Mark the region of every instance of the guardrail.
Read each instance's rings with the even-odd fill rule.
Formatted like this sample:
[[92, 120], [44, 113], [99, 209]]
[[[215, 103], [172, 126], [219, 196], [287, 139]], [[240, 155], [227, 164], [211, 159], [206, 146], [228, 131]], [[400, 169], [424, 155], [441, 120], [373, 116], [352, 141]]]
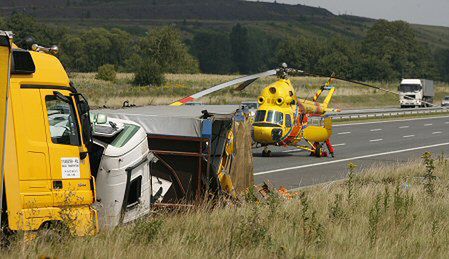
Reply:
[[350, 110], [344, 111], [337, 113], [332, 113], [328, 114], [335, 120], [355, 119], [368, 118], [379, 118], [399, 116], [408, 115], [431, 114], [435, 114], [449, 112], [449, 107], [432, 107], [430, 108], [409, 108], [405, 109], [405, 108], [401, 109], [397, 108], [385, 109], [359, 110]]

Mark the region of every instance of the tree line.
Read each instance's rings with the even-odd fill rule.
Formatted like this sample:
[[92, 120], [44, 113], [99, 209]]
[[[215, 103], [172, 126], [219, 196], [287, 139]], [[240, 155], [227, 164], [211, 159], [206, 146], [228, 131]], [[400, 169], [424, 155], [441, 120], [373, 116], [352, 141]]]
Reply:
[[[383, 81], [398, 80], [405, 77], [427, 78], [449, 82], [449, 49], [432, 50], [426, 45], [418, 41], [414, 31], [406, 22], [398, 21], [390, 22], [380, 19], [370, 28], [363, 39], [359, 40], [330, 36], [326, 39], [305, 37], [301, 35], [295, 37], [277, 38], [257, 28], [236, 24], [231, 31], [197, 30], [188, 35], [174, 26], [164, 26], [152, 29], [144, 36], [136, 35], [117, 28], [108, 29], [104, 28], [74, 29], [68, 27], [40, 23], [25, 14], [16, 13], [6, 19], [0, 19], [0, 28], [13, 31], [19, 44], [27, 36], [32, 35], [39, 44], [44, 45], [57, 44], [60, 48], [59, 58], [69, 71], [91, 72], [106, 64], [113, 65], [116, 71], [156, 73], [181, 73], [250, 74], [273, 68], [284, 62], [290, 66], [310, 72], [329, 75], [333, 73], [350, 79]], [[144, 80], [138, 84], [146, 84]]]

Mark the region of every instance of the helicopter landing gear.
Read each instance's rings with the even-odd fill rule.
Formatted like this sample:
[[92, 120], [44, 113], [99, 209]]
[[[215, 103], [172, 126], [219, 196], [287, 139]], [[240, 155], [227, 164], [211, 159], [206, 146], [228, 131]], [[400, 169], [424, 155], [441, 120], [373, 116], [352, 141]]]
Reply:
[[332, 158], [334, 158], [334, 153], [335, 151], [333, 145], [332, 146], [331, 142], [329, 138], [326, 142], [327, 147]]
[[314, 156], [318, 158], [323, 157], [328, 157], [328, 155], [326, 151], [323, 151], [323, 147], [321, 143], [315, 142], [313, 146], [314, 146], [314, 150], [311, 152], [310, 156]]
[[316, 146], [315, 151], [315, 157], [319, 157], [318, 158], [322, 156], [322, 145], [318, 143]]
[[271, 151], [267, 148], [269, 147], [264, 147], [264, 150], [262, 152], [262, 157], [271, 157]]

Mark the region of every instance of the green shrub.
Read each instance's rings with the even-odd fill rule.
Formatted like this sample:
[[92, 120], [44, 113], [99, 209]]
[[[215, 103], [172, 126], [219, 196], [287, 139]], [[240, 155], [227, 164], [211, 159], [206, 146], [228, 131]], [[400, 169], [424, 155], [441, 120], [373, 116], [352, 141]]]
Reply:
[[134, 80], [133, 84], [141, 86], [144, 85], [155, 86], [159, 86], [165, 83], [165, 79], [161, 66], [156, 63], [152, 61], [146, 61], [140, 66], [135, 74]]
[[108, 81], [115, 81], [116, 77], [116, 71], [114, 65], [108, 64], [107, 64], [100, 66], [98, 69], [98, 71], [95, 77], [97, 79]]

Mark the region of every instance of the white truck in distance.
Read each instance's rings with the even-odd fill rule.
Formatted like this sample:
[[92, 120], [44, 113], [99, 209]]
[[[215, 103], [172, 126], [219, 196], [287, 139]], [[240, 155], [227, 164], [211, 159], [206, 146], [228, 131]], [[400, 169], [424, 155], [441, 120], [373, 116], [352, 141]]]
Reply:
[[432, 80], [422, 79], [403, 79], [399, 87], [400, 98], [400, 102], [401, 108], [426, 107], [431, 106], [435, 94], [434, 83]]

